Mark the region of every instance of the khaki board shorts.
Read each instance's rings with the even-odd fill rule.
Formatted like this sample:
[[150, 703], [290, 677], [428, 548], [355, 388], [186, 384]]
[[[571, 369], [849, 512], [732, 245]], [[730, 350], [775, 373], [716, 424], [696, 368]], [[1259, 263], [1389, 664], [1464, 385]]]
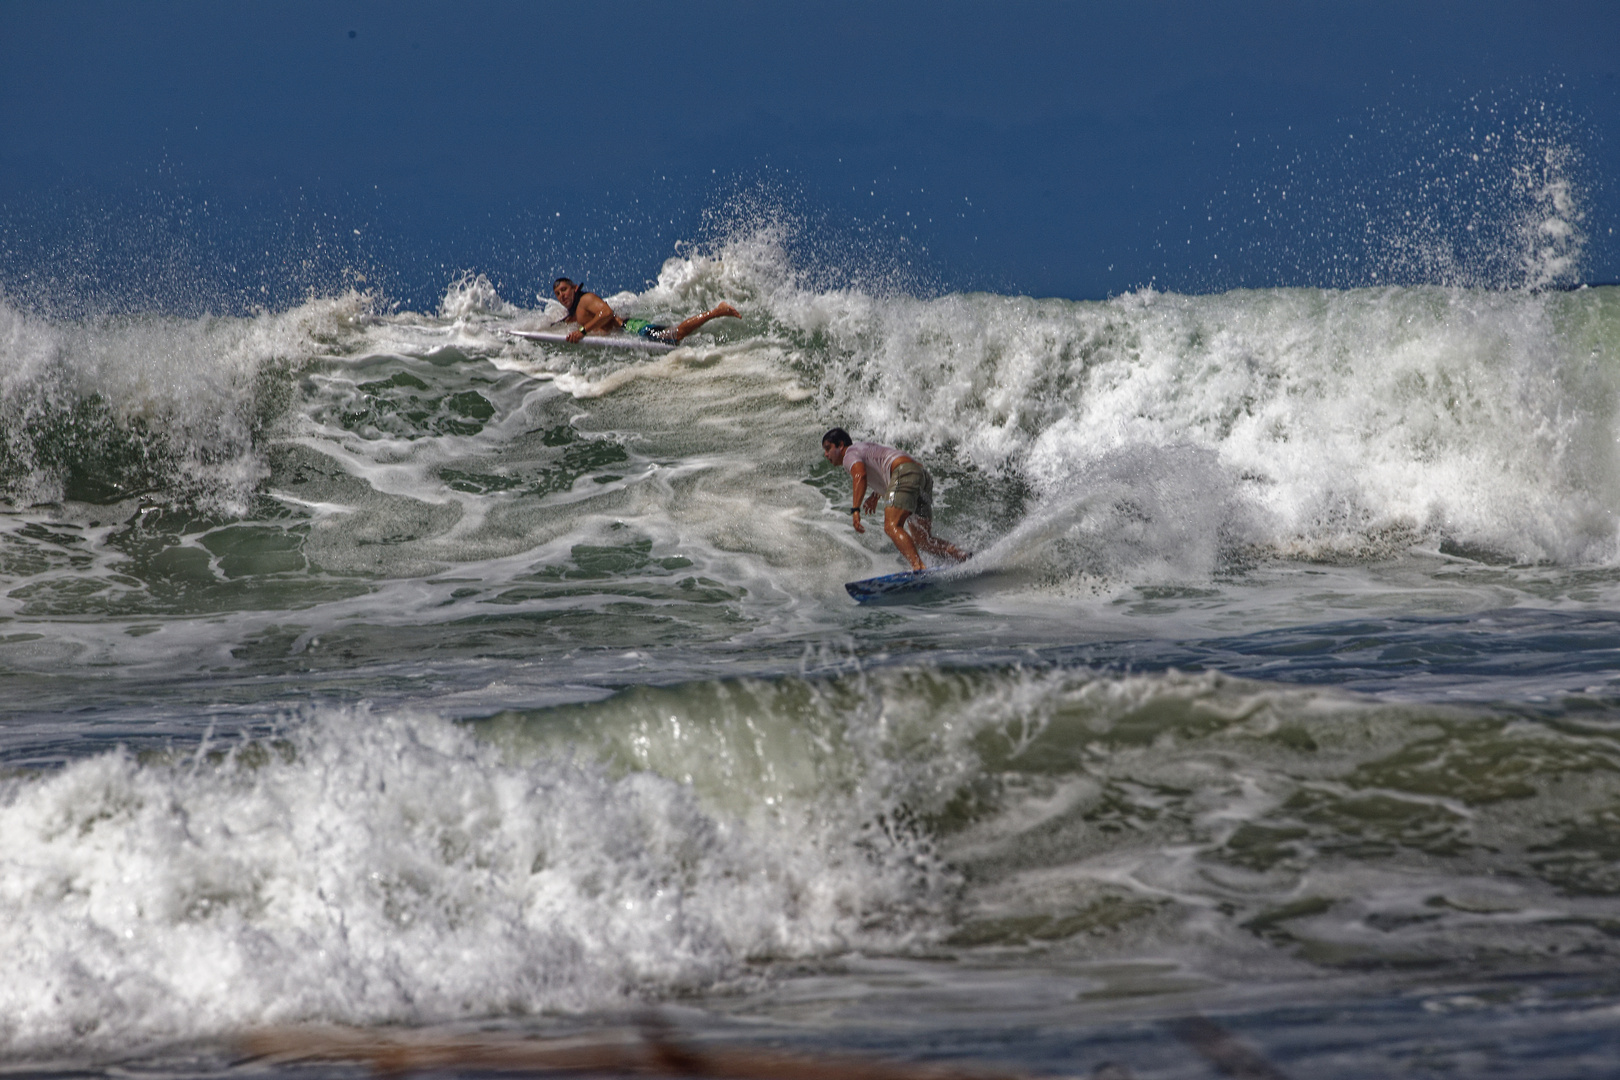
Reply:
[[932, 520], [932, 480], [926, 469], [914, 461], [900, 464], [891, 471], [891, 479], [886, 496], [889, 505], [910, 512], [923, 519]]

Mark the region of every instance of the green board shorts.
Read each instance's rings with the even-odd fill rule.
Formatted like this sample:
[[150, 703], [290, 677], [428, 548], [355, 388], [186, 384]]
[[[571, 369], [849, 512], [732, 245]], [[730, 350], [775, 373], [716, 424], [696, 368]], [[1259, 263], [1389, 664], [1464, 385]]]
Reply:
[[932, 520], [932, 479], [924, 467], [914, 461], [900, 464], [893, 469], [886, 497], [889, 505], [910, 512], [923, 519]]
[[647, 320], [632, 318], [628, 318], [623, 321], [625, 331], [648, 339], [673, 344], [677, 343], [673, 329], [661, 324], [654, 324]]

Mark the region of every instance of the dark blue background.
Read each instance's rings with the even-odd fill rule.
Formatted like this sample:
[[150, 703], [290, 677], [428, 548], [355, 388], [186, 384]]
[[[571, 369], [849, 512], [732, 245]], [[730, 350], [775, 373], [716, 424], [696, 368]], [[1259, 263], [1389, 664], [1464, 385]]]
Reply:
[[[561, 271], [605, 289], [641, 288], [680, 240], [705, 242], [768, 217], [790, 224], [799, 262], [828, 281], [850, 272], [869, 284], [1099, 298], [1147, 283], [1188, 292], [1267, 284], [1351, 285], [1402, 276], [1385, 255], [1415, 211], [1428, 237], [1481, 246], [1479, 280], [1511, 285], [1508, 208], [1478, 210], [1498, 197], [1513, 166], [1553, 145], [1574, 152], [1566, 167], [1585, 215], [1584, 280], [1620, 279], [1615, 236], [1620, 176], [1620, 3], [1000, 3], [641, 3], [558, 5], [523, 3], [16, 3], [0, 9], [0, 292], [35, 306], [221, 308], [284, 303], [358, 279], [406, 306], [431, 308], [457, 270], [485, 271], [523, 303]], [[1494, 131], [1507, 149], [1470, 167], [1472, 146]]]

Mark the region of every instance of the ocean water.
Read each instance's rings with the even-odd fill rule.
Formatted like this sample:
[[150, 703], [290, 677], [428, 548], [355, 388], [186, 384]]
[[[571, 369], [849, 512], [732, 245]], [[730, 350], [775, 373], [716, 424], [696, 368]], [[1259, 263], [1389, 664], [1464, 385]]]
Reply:
[[[619, 312], [670, 320], [728, 299], [742, 310], [655, 359], [539, 345], [506, 334], [554, 319], [555, 305], [463, 275], [429, 313], [356, 291], [250, 315], [55, 317], [0, 299], [0, 1052], [26, 1073], [277, 1074], [294, 1068], [241, 1059], [242, 1033], [308, 1023], [412, 1031], [587, 1032], [657, 1008], [690, 1037], [1075, 1076], [1218, 1076], [1218, 1030], [1283, 1076], [1596, 1076], [1620, 1059], [1620, 386], [1620, 290], [1416, 285], [1179, 295], [1145, 289], [1098, 302], [813, 287], [767, 229], [667, 263], [649, 290], [608, 296]], [[843, 582], [901, 568], [881, 530], [850, 530], [847, 476], [820, 459], [819, 434], [835, 424], [913, 452], [936, 476], [937, 531], [978, 554], [937, 590], [857, 607]]]

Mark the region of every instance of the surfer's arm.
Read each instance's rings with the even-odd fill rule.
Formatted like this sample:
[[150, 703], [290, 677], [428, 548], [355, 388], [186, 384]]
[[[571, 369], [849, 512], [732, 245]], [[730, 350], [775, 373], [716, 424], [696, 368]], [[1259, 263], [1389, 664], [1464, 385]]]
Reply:
[[580, 330], [568, 335], [568, 341], [575, 342], [581, 340], [586, 334], [602, 329], [613, 322], [615, 317], [612, 308], [604, 301], [592, 294], [588, 294], [580, 299], [579, 312]]
[[850, 469], [853, 481], [853, 498], [852, 523], [856, 532], [861, 533], [865, 531], [861, 519], [861, 505], [867, 488], [866, 467], [864, 462], [857, 461]]

